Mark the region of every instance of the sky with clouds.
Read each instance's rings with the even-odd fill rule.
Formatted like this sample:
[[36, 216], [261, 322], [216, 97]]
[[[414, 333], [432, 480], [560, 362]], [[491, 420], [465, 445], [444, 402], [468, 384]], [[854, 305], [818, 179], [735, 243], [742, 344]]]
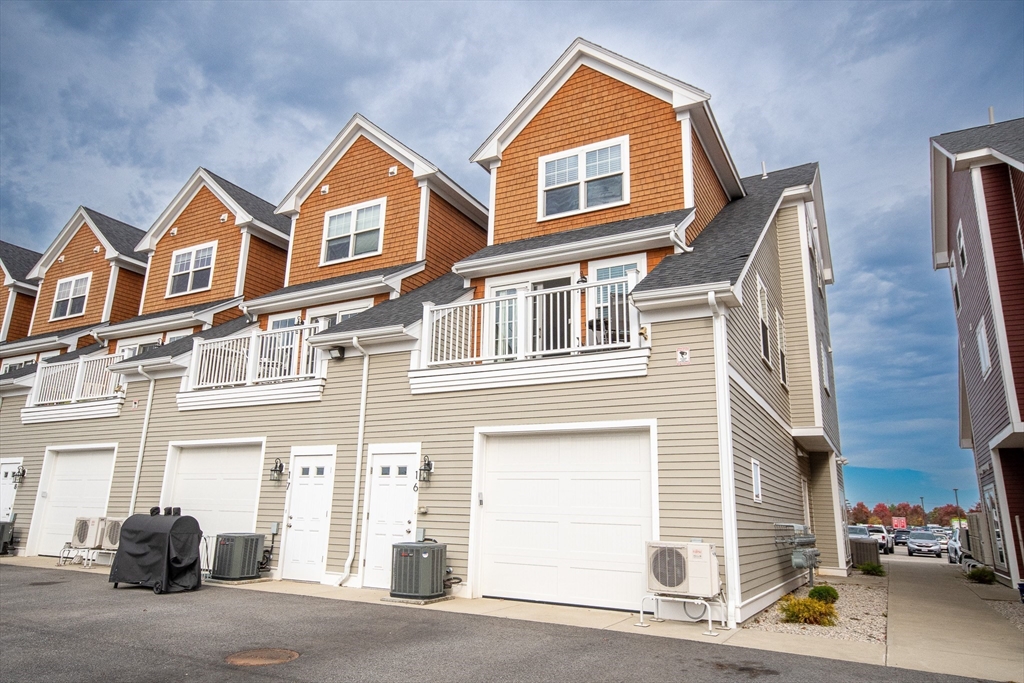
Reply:
[[836, 277], [828, 295], [849, 500], [898, 502], [924, 496], [927, 507], [950, 501], [955, 485], [965, 506], [978, 497], [971, 456], [957, 447], [956, 342], [948, 276], [930, 269], [928, 137], [986, 123], [989, 105], [999, 121], [1024, 115], [1024, 2], [921, 3], [454, 3], [22, 3], [0, 1], [0, 229], [3, 239], [42, 251], [80, 203], [146, 229], [199, 164], [276, 204], [356, 110], [437, 164], [485, 203], [488, 175], [466, 159], [578, 35], [711, 93], [714, 112], [742, 175], [814, 161], [820, 162]]

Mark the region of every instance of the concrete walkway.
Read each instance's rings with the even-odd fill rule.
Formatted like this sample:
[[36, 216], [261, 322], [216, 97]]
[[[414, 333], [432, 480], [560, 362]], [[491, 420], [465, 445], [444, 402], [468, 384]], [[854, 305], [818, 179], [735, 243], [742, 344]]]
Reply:
[[[1024, 683], [1024, 635], [984, 602], [989, 599], [1012, 599], [1016, 592], [1000, 587], [976, 587], [958, 578], [959, 568], [946, 564], [946, 559], [910, 558], [899, 554], [884, 558], [889, 571], [888, 641], [887, 645], [745, 629], [719, 631], [718, 637], [705, 636], [706, 621], [698, 624], [669, 621], [653, 624], [645, 630], [634, 626], [638, 616], [623, 612], [495, 599], [456, 599], [423, 606], [401, 605], [410, 609], [470, 614], [507, 619], [566, 625], [733, 646], [984, 679]], [[283, 581], [264, 581], [234, 585], [217, 583], [232, 590], [263, 592], [377, 604], [388, 594], [385, 590], [340, 588], [318, 584]], [[0, 563], [54, 569], [55, 559], [38, 557], [0, 558]], [[886, 579], [856, 576], [829, 580], [834, 583], [883, 583]], [[110, 568], [99, 566], [87, 570], [72, 564], [65, 569], [107, 576]]]
[[958, 576], [960, 568], [946, 564], [945, 558], [937, 562], [895, 555], [885, 562], [889, 571], [888, 641], [886, 662], [888, 666], [1004, 681], [1024, 681], [1024, 634], [985, 603], [985, 599], [1013, 599], [1017, 592], [1007, 588], [990, 587], [978, 592]]

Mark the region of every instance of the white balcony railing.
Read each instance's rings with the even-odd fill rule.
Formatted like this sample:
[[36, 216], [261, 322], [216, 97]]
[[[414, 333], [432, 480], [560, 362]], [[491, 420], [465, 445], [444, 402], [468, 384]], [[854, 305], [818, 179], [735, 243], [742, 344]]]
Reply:
[[72, 403], [113, 397], [118, 395], [118, 387], [120, 383], [120, 375], [106, 371], [109, 366], [125, 358], [121, 353], [91, 358], [81, 358], [72, 361], [49, 363], [41, 363], [37, 372], [36, 384], [34, 390], [33, 405], [51, 405]]
[[307, 344], [309, 337], [320, 330], [320, 325], [311, 324], [266, 331], [257, 330], [247, 336], [196, 342], [191, 362], [189, 387], [193, 390], [308, 379], [321, 376], [321, 352]]
[[426, 367], [475, 364], [639, 347], [639, 326], [636, 308], [629, 304], [627, 297], [637, 280], [637, 273], [631, 270], [626, 277], [533, 291], [522, 288], [512, 294], [445, 305], [424, 307], [424, 329], [426, 333], [421, 353]]

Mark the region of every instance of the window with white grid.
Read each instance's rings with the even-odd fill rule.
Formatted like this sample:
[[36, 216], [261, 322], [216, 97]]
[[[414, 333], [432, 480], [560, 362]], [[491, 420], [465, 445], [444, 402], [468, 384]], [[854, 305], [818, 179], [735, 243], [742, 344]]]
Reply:
[[776, 310], [776, 320], [779, 354], [779, 359], [780, 381], [784, 386], [788, 386], [787, 349], [786, 337], [784, 323], [780, 313]]
[[322, 250], [321, 265], [333, 263], [379, 254], [382, 249], [382, 236], [386, 204], [386, 198], [379, 199], [330, 211], [325, 214], [325, 219]]
[[578, 148], [540, 157], [539, 165], [538, 219], [568, 215], [629, 202], [628, 135]]
[[209, 290], [212, 285], [212, 278], [217, 242], [212, 242], [174, 251], [172, 255], [172, 262], [167, 296], [176, 296], [189, 293]]
[[758, 275], [757, 282], [759, 328], [762, 356], [766, 363], [771, 364], [770, 351], [769, 319], [770, 311], [767, 289]]
[[75, 317], [84, 314], [92, 273], [88, 273], [58, 280], [51, 320]]

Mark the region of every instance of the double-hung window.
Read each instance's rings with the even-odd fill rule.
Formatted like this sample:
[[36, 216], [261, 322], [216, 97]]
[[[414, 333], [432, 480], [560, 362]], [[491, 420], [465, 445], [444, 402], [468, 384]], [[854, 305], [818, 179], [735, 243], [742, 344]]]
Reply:
[[91, 273], [58, 280], [51, 320], [74, 317], [84, 314], [89, 287], [91, 280]]
[[759, 461], [751, 458], [751, 477], [753, 500], [758, 503], [762, 502], [762, 494], [761, 467]]
[[321, 261], [322, 265], [379, 254], [382, 250], [382, 236], [385, 214], [386, 198], [379, 199], [327, 212], [325, 216]]
[[967, 261], [965, 244], [963, 231], [962, 222], [958, 223], [956, 236], [957, 248], [957, 253], [961, 272], [964, 272], [967, 266]]
[[982, 317], [976, 329], [976, 338], [978, 349], [982, 377], [986, 377], [991, 368], [991, 358], [987, 334], [986, 320]]
[[539, 161], [539, 188], [538, 219], [568, 215], [629, 202], [629, 160], [628, 135], [614, 139], [541, 157]]
[[767, 291], [759, 276], [757, 282], [759, 328], [762, 357], [766, 363], [771, 364], [770, 351], [769, 322], [769, 303]]
[[820, 357], [821, 373], [823, 385], [826, 392], [830, 393], [831, 382], [829, 357], [825, 344], [822, 340], [820, 343]]
[[787, 349], [784, 321], [780, 313], [776, 310], [776, 319], [779, 354], [779, 359], [780, 381], [783, 386], [788, 386]]
[[956, 314], [959, 315], [961, 307], [961, 299], [955, 263], [951, 261], [949, 270], [951, 279], [953, 296]]
[[167, 296], [175, 296], [189, 293], [210, 290], [212, 282], [212, 275], [217, 243], [211, 242], [175, 251], [172, 255], [172, 263]]

